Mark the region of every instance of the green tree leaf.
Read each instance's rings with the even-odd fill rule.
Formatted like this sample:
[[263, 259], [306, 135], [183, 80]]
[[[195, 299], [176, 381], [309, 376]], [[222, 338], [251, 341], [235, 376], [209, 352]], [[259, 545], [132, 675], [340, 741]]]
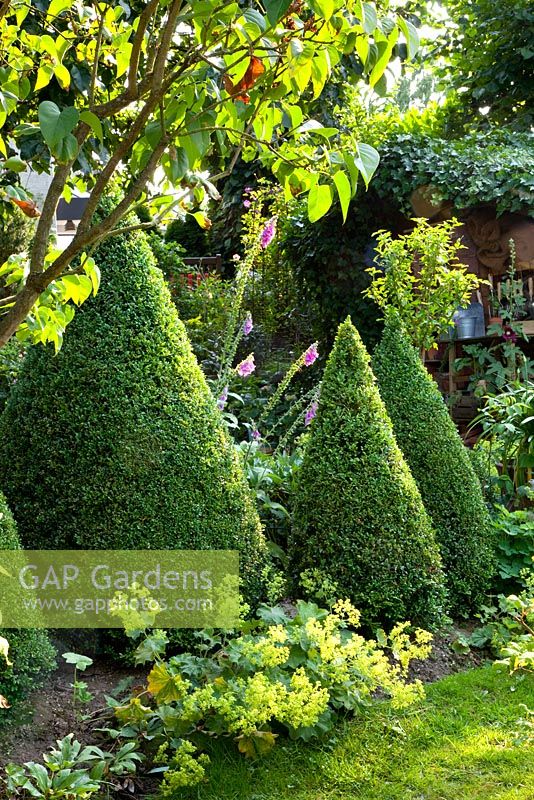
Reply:
[[394, 47], [398, 39], [399, 29], [395, 27], [388, 36], [387, 41], [379, 43], [378, 48], [379, 54], [371, 72], [369, 79], [369, 84], [373, 87], [381, 78], [391, 58]]
[[103, 130], [101, 120], [92, 112], [88, 110], [85, 110], [80, 113], [80, 120], [84, 122], [90, 126], [93, 132], [100, 141], [104, 140], [103, 139]]
[[2, 166], [4, 169], [16, 172], [20, 172], [24, 171], [27, 167], [27, 163], [18, 156], [14, 156], [3, 162]]
[[379, 153], [370, 145], [363, 143], [359, 143], [357, 146], [357, 153], [354, 162], [356, 166], [359, 170], [364, 180], [366, 187], [368, 187], [373, 175], [377, 168], [380, 160]]
[[364, 2], [360, 2], [360, 17], [363, 28], [366, 34], [371, 34], [375, 31], [378, 22], [376, 8], [374, 3]]
[[352, 192], [351, 191], [351, 185], [349, 180], [343, 171], [339, 171], [334, 174], [333, 180], [336, 187], [341, 206], [344, 221], [346, 220]]
[[408, 58], [413, 59], [419, 48], [419, 36], [416, 28], [410, 21], [398, 16], [398, 24], [406, 40]]
[[70, 134], [78, 122], [79, 117], [79, 113], [77, 109], [73, 107], [67, 107], [62, 110], [54, 103], [50, 101], [44, 101], [39, 106], [38, 114], [40, 127], [45, 142], [52, 148], [58, 144]]
[[324, 184], [320, 184], [316, 183], [311, 189], [308, 196], [308, 217], [311, 222], [315, 222], [325, 215], [331, 207], [333, 200], [333, 196], [332, 187]]
[[265, 5], [268, 21], [274, 26], [287, 12], [291, 4], [291, 0], [266, 0]]
[[79, 149], [76, 138], [70, 133], [69, 133], [55, 145], [51, 149], [54, 156], [55, 156], [59, 163], [65, 164], [76, 158]]

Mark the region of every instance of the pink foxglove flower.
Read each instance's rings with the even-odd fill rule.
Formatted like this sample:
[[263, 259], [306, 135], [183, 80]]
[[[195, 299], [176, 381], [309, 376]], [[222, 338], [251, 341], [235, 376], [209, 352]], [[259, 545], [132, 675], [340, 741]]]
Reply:
[[252, 433], [251, 436], [254, 441], [258, 441], [261, 440], [261, 434], [259, 430], [255, 429]]
[[309, 425], [315, 417], [317, 412], [318, 406], [318, 401], [313, 401], [307, 411], [305, 417], [305, 423], [304, 421], [305, 427]]
[[248, 312], [242, 327], [243, 334], [244, 336], [248, 336], [251, 332], [253, 328], [253, 321], [250, 312]]
[[235, 370], [239, 376], [243, 377], [247, 377], [255, 371], [256, 366], [254, 360], [254, 354], [251, 353], [246, 359], [241, 362], [236, 366]]
[[272, 217], [267, 223], [261, 234], [260, 241], [260, 245], [262, 249], [266, 249], [272, 241], [276, 234], [276, 218]]
[[318, 352], [317, 343], [313, 343], [313, 344], [309, 346], [304, 355], [304, 360], [305, 366], [311, 366], [315, 362], [318, 357]]
[[243, 203], [243, 206], [248, 209], [249, 208], [251, 207], [251, 202], [249, 199], [245, 199]]
[[217, 401], [217, 405], [218, 409], [222, 411], [225, 407], [227, 401], [228, 395], [228, 386], [225, 386], [219, 397]]

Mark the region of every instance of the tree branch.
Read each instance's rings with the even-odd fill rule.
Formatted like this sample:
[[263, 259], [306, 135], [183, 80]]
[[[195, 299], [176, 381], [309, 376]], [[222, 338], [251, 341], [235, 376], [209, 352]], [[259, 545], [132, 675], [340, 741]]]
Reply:
[[[98, 31], [94, 59], [91, 72], [91, 81], [89, 89], [88, 100], [89, 108], [91, 109], [93, 105], [95, 92], [98, 69], [98, 66], [102, 41], [104, 22], [104, 14], [102, 13], [99, 19]], [[97, 8], [98, 10], [98, 3]]]
[[131, 96], [135, 97], [137, 93], [137, 76], [143, 39], [149, 24], [159, 5], [159, 0], [151, 0], [142, 13], [140, 17], [138, 26], [133, 43], [128, 74], [128, 89]]

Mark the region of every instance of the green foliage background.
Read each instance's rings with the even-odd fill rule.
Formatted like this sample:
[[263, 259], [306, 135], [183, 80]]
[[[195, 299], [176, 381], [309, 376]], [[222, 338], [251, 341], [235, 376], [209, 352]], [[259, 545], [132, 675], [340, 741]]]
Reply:
[[[532, 127], [534, 100], [534, 83], [532, 76], [534, 61], [534, 7], [531, 0], [501, 0], [497, 3], [492, 0], [448, 0], [445, 4], [452, 21], [441, 35], [440, 55], [445, 59], [441, 69], [443, 81], [448, 90], [458, 92], [458, 113], [466, 126], [509, 125], [518, 130], [528, 130]], [[486, 105], [490, 109], [484, 117], [478, 110]]]
[[394, 201], [407, 216], [414, 214], [409, 201], [412, 193], [418, 187], [432, 185], [432, 199], [450, 199], [458, 210], [487, 203], [495, 205], [498, 211], [524, 211], [532, 213], [532, 163], [534, 156], [534, 135], [528, 132], [522, 133], [496, 129], [449, 140], [420, 133], [393, 132], [381, 146], [381, 163], [373, 185], [380, 196]]
[[424, 367], [402, 328], [397, 315], [389, 312], [381, 342], [373, 355], [373, 369], [378, 380], [381, 395], [393, 424], [396, 438], [419, 488], [425, 506], [432, 520], [441, 550], [452, 613], [459, 614], [476, 610], [482, 603], [494, 570], [494, 558], [490, 521], [479, 482], [466, 449], [461, 440], [436, 384]]
[[297, 476], [294, 521], [290, 542], [290, 557], [294, 576], [307, 569], [318, 568], [336, 582], [339, 596], [348, 596], [362, 612], [367, 622], [381, 620], [388, 623], [406, 619], [427, 625], [439, 622], [444, 601], [439, 554], [432, 527], [415, 483], [396, 443], [392, 428], [369, 365], [369, 357], [354, 326], [348, 318], [340, 327], [325, 370], [318, 413], [313, 423], [302, 466]]
[[373, 195], [375, 202], [369, 197], [360, 196], [352, 203], [347, 219], [344, 225], [340, 209], [336, 208], [322, 219], [313, 224], [308, 221], [304, 207], [298, 207], [285, 224], [281, 248], [292, 270], [297, 291], [299, 308], [306, 311], [315, 337], [331, 344], [335, 336], [339, 323], [349, 314], [354, 320], [367, 346], [372, 346], [379, 338], [381, 326], [376, 320], [376, 308], [373, 302], [363, 297], [362, 292], [369, 284], [369, 278], [365, 271], [367, 264], [366, 259], [372, 246], [372, 233], [380, 227], [380, 216], [377, 220], [377, 207], [381, 202]]

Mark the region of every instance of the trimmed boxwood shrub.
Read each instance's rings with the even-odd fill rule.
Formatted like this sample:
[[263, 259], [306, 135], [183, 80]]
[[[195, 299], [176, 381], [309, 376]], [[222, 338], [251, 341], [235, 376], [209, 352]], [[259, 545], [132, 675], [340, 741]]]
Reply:
[[409, 465], [435, 529], [442, 555], [446, 580], [449, 590], [452, 612], [457, 614], [476, 609], [482, 601], [493, 571], [493, 552], [489, 520], [480, 485], [467, 450], [463, 444], [436, 384], [424, 367], [415, 349], [402, 329], [399, 319], [394, 313], [389, 313], [382, 340], [374, 354], [373, 367], [378, 380], [381, 394], [393, 423], [397, 440]]
[[[24, 629], [18, 630], [13, 629], [5, 630], [0, 629], [0, 636], [8, 640], [10, 647], [9, 655], [12, 666], [7, 666], [3, 659], [0, 659], [0, 692], [12, 705], [17, 701], [23, 699], [28, 692], [41, 685], [43, 679], [55, 666], [55, 651], [51, 644], [45, 631], [41, 630]], [[0, 550], [21, 549], [14, 520], [4, 497], [0, 491]]]
[[38, 548], [137, 549], [238, 549], [241, 554], [241, 570], [251, 599], [258, 597], [265, 549], [259, 519], [240, 464], [161, 274], [156, 266], [144, 233], [138, 231], [111, 237], [93, 254], [103, 276], [99, 293], [83, 305], [68, 328], [62, 349], [56, 356], [50, 347], [32, 347], [0, 421], [0, 478], [18, 524], [22, 544]]
[[380, 621], [388, 623], [408, 619], [414, 623], [435, 624], [440, 620], [444, 599], [439, 553], [431, 524], [414, 481], [395, 440], [392, 428], [369, 365], [369, 356], [349, 317], [340, 327], [325, 370], [318, 412], [313, 423], [302, 466], [297, 476], [294, 519], [290, 545], [292, 570], [296, 576], [309, 569], [318, 570], [336, 584], [338, 596], [349, 597], [362, 612], [368, 624]]

